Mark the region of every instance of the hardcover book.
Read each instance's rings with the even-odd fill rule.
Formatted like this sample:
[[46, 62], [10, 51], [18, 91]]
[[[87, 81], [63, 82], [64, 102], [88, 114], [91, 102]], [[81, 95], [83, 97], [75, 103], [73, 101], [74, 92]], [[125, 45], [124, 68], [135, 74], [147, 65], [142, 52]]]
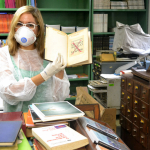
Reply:
[[90, 119], [86, 117], [83, 117], [78, 119], [84, 128], [86, 128], [86, 126], [95, 130], [99, 132], [112, 138], [118, 140], [119, 139], [117, 135], [115, 134], [113, 130], [101, 124]]
[[63, 124], [61, 124], [59, 125], [46, 127], [38, 128], [33, 128], [32, 131], [33, 136], [40, 142], [44, 145], [46, 149], [53, 150], [59, 150], [76, 149], [82, 147], [88, 144], [89, 143], [87, 138], [71, 128]]
[[62, 101], [60, 102], [52, 102], [38, 103], [34, 103], [32, 104], [33, 108], [36, 113], [41, 119], [43, 121], [48, 121], [59, 120], [72, 119], [76, 118], [77, 119], [78, 117], [82, 117], [84, 116], [84, 112], [83, 112], [70, 103], [66, 101]]
[[68, 35], [65, 32], [46, 26], [46, 31], [45, 50], [45, 59], [50, 61], [54, 61], [55, 58], [57, 53], [60, 53], [63, 57], [65, 62], [63, 63], [67, 64], [67, 67], [72, 66], [77, 66], [87, 64], [91, 64], [92, 62], [91, 42], [90, 37], [90, 32], [88, 32], [88, 28], [73, 33]]
[[93, 143], [104, 146], [105, 147], [109, 149], [116, 150], [128, 150], [130, 149], [123, 144], [114, 139], [111, 138], [105, 135], [98, 132], [87, 127], [86, 126], [86, 130]]
[[15, 143], [16, 139], [21, 127], [22, 123], [22, 121], [0, 121], [0, 146], [13, 146]]

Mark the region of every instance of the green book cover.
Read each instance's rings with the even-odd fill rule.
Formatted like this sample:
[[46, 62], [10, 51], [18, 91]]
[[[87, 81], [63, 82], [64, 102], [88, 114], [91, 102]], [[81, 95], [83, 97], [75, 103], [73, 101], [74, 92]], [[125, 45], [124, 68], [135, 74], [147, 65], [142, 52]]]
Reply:
[[5, 0], [0, 0], [0, 8], [5, 8]]
[[34, 105], [46, 116], [59, 116], [64, 115], [75, 114], [79, 114], [84, 113], [77, 108], [68, 102], [66, 101], [62, 101], [64, 102], [56, 102], [40, 103], [35, 103]]
[[18, 144], [18, 150], [32, 150], [32, 149], [25, 135], [24, 134], [24, 133], [21, 128], [20, 132], [22, 133], [23, 137], [22, 143]]

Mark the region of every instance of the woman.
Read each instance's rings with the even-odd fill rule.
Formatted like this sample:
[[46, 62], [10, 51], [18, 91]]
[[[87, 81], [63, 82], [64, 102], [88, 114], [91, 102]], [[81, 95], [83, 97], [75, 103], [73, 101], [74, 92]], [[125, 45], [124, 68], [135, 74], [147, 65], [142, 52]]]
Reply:
[[60, 101], [64, 100], [68, 97], [69, 93], [69, 88], [70, 84], [67, 77], [66, 73], [64, 69], [66, 65], [63, 64], [63, 60], [62, 55], [58, 54], [54, 62], [50, 63], [44, 60], [43, 61], [44, 49], [44, 25], [42, 17], [40, 12], [37, 8], [30, 6], [23, 6], [16, 11], [12, 20], [11, 25], [10, 32], [8, 36], [8, 46], [1, 48], [0, 53], [0, 95], [4, 101], [4, 111], [7, 112], [21, 111], [26, 112], [28, 111], [28, 105], [31, 105], [33, 103], [47, 102]]

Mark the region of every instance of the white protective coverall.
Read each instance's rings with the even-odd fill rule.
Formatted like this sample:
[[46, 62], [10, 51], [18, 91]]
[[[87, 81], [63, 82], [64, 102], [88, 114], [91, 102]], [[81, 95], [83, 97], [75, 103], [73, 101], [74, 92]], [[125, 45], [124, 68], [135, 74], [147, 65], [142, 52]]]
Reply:
[[40, 58], [36, 49], [34, 50], [26, 50], [18, 49], [18, 52], [14, 55], [16, 56], [11, 56], [9, 53], [8, 46], [6, 46], [0, 49], [0, 95], [1, 97], [4, 101], [4, 111], [7, 112], [11, 112], [20, 111], [27, 112], [28, 110], [28, 105], [31, 105], [32, 103], [49, 102], [62, 101], [66, 99], [69, 95], [70, 89], [69, 91], [70, 84], [67, 76], [65, 71], [64, 76], [62, 80], [54, 76], [53, 76], [38, 86], [37, 86], [32, 82], [31, 78], [34, 76], [39, 74], [46, 67], [49, 62]]

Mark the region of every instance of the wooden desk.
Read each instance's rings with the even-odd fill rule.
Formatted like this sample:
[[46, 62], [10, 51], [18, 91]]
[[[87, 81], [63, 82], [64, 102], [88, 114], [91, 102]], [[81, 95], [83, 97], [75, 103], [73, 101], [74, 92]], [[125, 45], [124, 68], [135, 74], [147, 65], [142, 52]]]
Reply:
[[[89, 143], [86, 147], [85, 145], [85, 150], [96, 150], [95, 146], [96, 148], [96, 144], [93, 143], [84, 129], [78, 120], [70, 122], [71, 127], [77, 131], [81, 134], [87, 137], [89, 141]], [[93, 120], [109, 128], [110, 128], [107, 124], [99, 120], [93, 119], [91, 120]], [[110, 150], [106, 148], [105, 148], [101, 146], [100, 145], [101, 150]], [[118, 142], [119, 141], [121, 143], [126, 144], [119, 138]]]

